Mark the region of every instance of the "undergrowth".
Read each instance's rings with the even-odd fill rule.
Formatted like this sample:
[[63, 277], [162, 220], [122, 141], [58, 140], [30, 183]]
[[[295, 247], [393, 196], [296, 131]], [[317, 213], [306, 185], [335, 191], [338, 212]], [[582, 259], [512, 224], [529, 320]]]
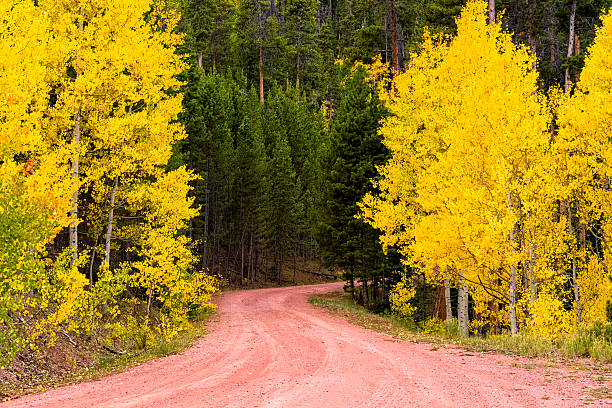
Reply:
[[[73, 364], [66, 371], [54, 372], [48, 367], [43, 367], [41, 362], [45, 359], [43, 355], [33, 358], [30, 366], [23, 367], [19, 370], [0, 370], [0, 401], [12, 399], [22, 395], [39, 392], [60, 386], [98, 379], [108, 375], [124, 371], [129, 368], [153, 359], [180, 353], [193, 345], [195, 341], [206, 333], [207, 324], [214, 312], [212, 309], [205, 309], [195, 316], [191, 316], [190, 321], [183, 330], [169, 339], [162, 335], [148, 335], [146, 342], [142, 342], [141, 339], [135, 338], [122, 344], [130, 346], [119, 351], [112, 348], [94, 344], [94, 339], [87, 339], [78, 342], [78, 347], [69, 343], [57, 344], [53, 350], [49, 349], [46, 353], [57, 353], [59, 348], [59, 354], [69, 355], [78, 353], [81, 359], [85, 353], [88, 363]], [[72, 360], [76, 357], [68, 357]]]
[[520, 355], [530, 357], [563, 358], [579, 358], [588, 357], [604, 363], [612, 363], [612, 323], [598, 323], [589, 328], [582, 328], [565, 336], [553, 341], [524, 332], [514, 336], [508, 334], [462, 337], [456, 319], [445, 322], [435, 318], [417, 323], [408, 319], [401, 319], [389, 314], [375, 314], [354, 302], [349, 296], [341, 292], [334, 292], [329, 294], [312, 296], [309, 300], [311, 304], [329, 309], [344, 316], [353, 323], [380, 332], [386, 333], [398, 338], [412, 341], [438, 343], [452, 342], [471, 350], [483, 352], [495, 352]]

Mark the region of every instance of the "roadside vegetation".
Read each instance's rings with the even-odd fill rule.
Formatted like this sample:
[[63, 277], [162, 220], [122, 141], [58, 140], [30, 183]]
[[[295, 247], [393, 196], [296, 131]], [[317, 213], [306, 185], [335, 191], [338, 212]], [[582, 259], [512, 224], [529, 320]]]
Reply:
[[61, 386], [93, 380], [124, 371], [129, 368], [156, 358], [177, 354], [193, 346], [195, 342], [207, 332], [207, 324], [214, 318], [215, 312], [211, 307], [192, 317], [186, 327], [170, 339], [161, 335], [149, 337], [144, 345], [141, 338], [135, 338], [128, 342], [116, 344], [117, 350], [106, 347], [102, 347], [93, 340], [59, 335], [55, 345], [51, 347], [40, 344], [36, 352], [29, 354], [20, 354], [8, 368], [0, 371], [0, 402], [15, 398], [21, 395], [40, 392]]
[[352, 323], [365, 328], [390, 335], [398, 339], [419, 342], [433, 343], [435, 347], [450, 345], [458, 345], [468, 350], [480, 352], [495, 352], [507, 354], [515, 354], [528, 357], [538, 357], [557, 360], [591, 358], [597, 362], [608, 364], [612, 363], [612, 323], [594, 325], [592, 328], [582, 329], [552, 340], [526, 332], [513, 336], [509, 333], [465, 337], [461, 335], [456, 318], [445, 321], [433, 317], [420, 322], [410, 318], [399, 317], [388, 310], [378, 313], [372, 312], [356, 302], [349, 293], [333, 292], [328, 294], [314, 296], [309, 299], [309, 303], [346, 318]]

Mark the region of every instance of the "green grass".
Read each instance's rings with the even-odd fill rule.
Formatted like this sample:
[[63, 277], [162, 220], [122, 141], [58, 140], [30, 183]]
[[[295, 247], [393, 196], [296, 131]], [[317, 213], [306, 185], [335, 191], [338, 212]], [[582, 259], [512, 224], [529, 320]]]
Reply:
[[555, 342], [524, 333], [513, 336], [508, 334], [485, 336], [487, 337], [473, 336], [466, 338], [460, 336], [457, 321], [443, 322], [432, 320], [417, 324], [413, 322], [399, 319], [391, 315], [383, 315], [372, 313], [353, 301], [350, 296], [340, 291], [327, 294], [314, 296], [309, 299], [310, 304], [324, 308], [335, 314], [344, 316], [352, 323], [369, 329], [388, 334], [398, 339], [420, 342], [432, 343], [438, 345], [454, 344], [460, 346], [469, 351], [502, 353], [533, 357], [540, 357], [555, 360], [563, 360], [590, 357], [599, 362], [606, 363], [612, 363], [612, 325], [602, 325], [587, 329], [582, 329]]

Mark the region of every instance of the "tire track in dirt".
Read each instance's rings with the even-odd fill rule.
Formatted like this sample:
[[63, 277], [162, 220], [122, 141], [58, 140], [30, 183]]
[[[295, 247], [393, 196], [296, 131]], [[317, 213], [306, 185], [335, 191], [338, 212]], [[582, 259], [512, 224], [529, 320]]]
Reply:
[[[534, 360], [501, 355], [470, 353], [451, 348], [434, 349], [430, 344], [395, 341], [391, 337], [352, 325], [342, 318], [313, 307], [305, 301], [311, 295], [341, 289], [342, 283], [323, 285], [230, 292], [219, 298], [219, 312], [206, 335], [192, 348], [178, 355], [162, 358], [97, 381], [70, 386], [0, 404], [2, 408], [21, 407], [332, 407], [503, 407], [578, 407], [589, 398], [587, 391], [601, 386], [586, 371], [555, 367], [525, 368], [534, 366]], [[606, 405], [612, 402], [599, 400], [596, 404]]]

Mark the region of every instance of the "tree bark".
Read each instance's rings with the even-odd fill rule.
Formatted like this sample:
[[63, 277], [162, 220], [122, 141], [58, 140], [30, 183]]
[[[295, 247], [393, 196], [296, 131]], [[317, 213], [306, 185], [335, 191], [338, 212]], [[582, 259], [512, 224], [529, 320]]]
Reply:
[[[577, 0], [573, 0], [572, 3], [570, 16], [569, 29], [568, 49], [567, 54], [568, 59], [572, 57], [574, 49], [575, 31], [575, 18], [576, 14]], [[568, 93], [570, 89], [570, 78], [569, 65], [565, 72], [565, 93]]]
[[81, 103], [79, 100], [79, 107], [75, 108], [74, 118], [73, 141], [72, 179], [73, 187], [74, 190], [72, 195], [71, 202], [72, 208], [70, 212], [70, 217], [71, 221], [69, 227], [69, 245], [71, 249], [73, 263], [78, 259], [78, 209], [79, 187], [80, 136], [81, 134]]
[[293, 283], [294, 285], [296, 284], [296, 280], [297, 262], [297, 240], [296, 243], [294, 247], [293, 262]]
[[264, 102], [264, 90], [263, 69], [263, 48], [260, 42], [259, 49], [259, 81], [260, 99], [260, 103], [263, 104]]
[[[572, 282], [575, 300], [578, 320], [578, 324], [581, 325], [582, 321], [582, 310], [581, 305], [578, 285], [577, 278], [577, 264], [576, 250], [572, 248]], [[575, 235], [575, 232], [572, 221], [571, 208], [568, 202], [567, 209], [567, 213], [568, 225], [571, 235]]]
[[[510, 267], [509, 298], [509, 307], [511, 334], [515, 336], [518, 332], [517, 318], [516, 311], [516, 284], [517, 270], [516, 266], [513, 262]], [[510, 229], [509, 237], [510, 243], [512, 247], [511, 251], [514, 251], [514, 246], [516, 242], [514, 226]], [[507, 199], [509, 212], [511, 212], [513, 207], [512, 199], [510, 190], [508, 192]]]
[[300, 53], [298, 49], [297, 53], [296, 58], [297, 56], [296, 69], [296, 90], [298, 95], [299, 95], [300, 81]]
[[529, 252], [529, 282], [531, 298], [531, 302], [534, 303], [537, 299], [537, 284], [535, 270], [537, 255], [536, 230], [535, 224], [532, 229], [532, 235]]
[[284, 259], [282, 258], [284, 257], [282, 251], [279, 257], [278, 268], [278, 285], [281, 286], [282, 282], [282, 272]]
[[536, 17], [535, 12], [537, 4], [536, 3], [537, 0], [529, 0], [529, 25], [528, 36], [530, 51], [533, 59], [532, 62], [532, 67], [535, 71], [537, 67], [537, 52], [536, 48], [537, 46], [536, 41], [536, 37], [534, 31], [534, 22]]
[[440, 319], [441, 320], [446, 320], [446, 308], [441, 307], [444, 303], [444, 287], [439, 285], [436, 289], [436, 297], [433, 316]]
[[110, 200], [108, 223], [106, 235], [105, 248], [105, 264], [109, 267], [110, 261], [111, 241], [113, 225], [114, 215], [115, 200], [118, 183], [118, 176], [115, 176], [113, 186], [111, 191]]
[[444, 280], [444, 291], [445, 301], [446, 315], [446, 319], [447, 321], [452, 319], [453, 317], [451, 302], [450, 285], [450, 281], [447, 277]]
[[509, 301], [510, 311], [509, 309], [510, 316], [510, 320], [511, 334], [515, 336], [518, 332], [517, 320], [516, 307], [516, 267], [517, 266], [513, 265], [509, 268], [511, 269], [510, 274], [510, 286]]
[[459, 329], [462, 336], [468, 337], [469, 333], [469, 318], [468, 289], [467, 284], [463, 270], [459, 270], [458, 307], [458, 313]]
[[[575, 34], [574, 49], [574, 55], [576, 56], [580, 54], [580, 42], [579, 35], [577, 34]], [[579, 81], [580, 77], [580, 72], [576, 73], [575, 80], [576, 84]]]
[[245, 274], [244, 276], [245, 252], [245, 244], [244, 246], [245, 235], [244, 231], [243, 231], [241, 239], [241, 245], [240, 243], [241, 249], [241, 282], [241, 286], [244, 285], [244, 280]]
[[[69, 225], [69, 244], [72, 254], [72, 261], [75, 262], [78, 258], [78, 209], [79, 187], [79, 174], [80, 152], [80, 142], [82, 119], [81, 113], [82, 105], [82, 100], [78, 100], [74, 113], [73, 144], [72, 177], [72, 181], [74, 190], [71, 200], [72, 208], [70, 212], [70, 217], [71, 221]], [[81, 7], [80, 11], [81, 19], [79, 23], [79, 31], [84, 31], [84, 11]], [[82, 60], [81, 56], [77, 55], [77, 66], [75, 67], [78, 75], [80, 70], [78, 66], [78, 61]]]
[[492, 25], [496, 23], [496, 21], [495, 0], [488, 0], [488, 21], [490, 25]]
[[210, 183], [209, 184], [210, 176], [210, 161], [207, 159], [206, 168], [205, 198], [204, 219], [204, 240], [202, 262], [203, 270], [206, 272], [209, 266], [208, 262], [209, 232], [209, 225], [210, 203], [209, 195]]
[[392, 41], [392, 60], [393, 68], [396, 74], [400, 74], [399, 65], [398, 39], [397, 36], [397, 13], [396, 9], [395, 0], [391, 0], [391, 9]]

